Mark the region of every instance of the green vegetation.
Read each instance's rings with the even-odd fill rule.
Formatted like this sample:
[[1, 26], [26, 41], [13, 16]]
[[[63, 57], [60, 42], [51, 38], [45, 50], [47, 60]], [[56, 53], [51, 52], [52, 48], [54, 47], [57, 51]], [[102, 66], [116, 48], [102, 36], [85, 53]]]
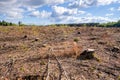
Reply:
[[[69, 27], [67, 26], [74, 27], [120, 27], [120, 20], [119, 20], [116, 22], [101, 23], [83, 23], [75, 24], [77, 23], [69, 24], [57, 24], [47, 25], [45, 26], [58, 27]], [[20, 21], [19, 20], [18, 24], [13, 23], [9, 22], [7, 22], [3, 20], [4, 21], [0, 21], [0, 26], [25, 26], [25, 24], [24, 24]], [[27, 25], [30, 26], [34, 26], [32, 25]], [[33, 25], [36, 26], [38, 25]]]
[[118, 80], [120, 80], [120, 74], [118, 77]]
[[1, 21], [0, 22], [0, 26], [19, 26], [17, 25], [21, 26], [25, 26], [25, 24], [21, 24], [23, 23], [19, 21], [18, 24], [17, 24], [10, 22], [8, 22], [3, 20]]
[[[114, 22], [102, 23], [86, 23], [72, 24], [54, 24], [54, 26], [62, 27], [61, 26], [63, 27], [64, 26], [77, 27], [120, 27], [120, 20], [116, 21], [118, 22]], [[53, 25], [48, 25], [51, 26]]]
[[80, 40], [77, 38], [75, 38], [74, 41], [77, 42]]
[[99, 23], [99, 27], [120, 27], [120, 20], [116, 22], [111, 22], [100, 24]]
[[0, 21], [0, 26], [16, 26], [16, 24], [9, 22], [7, 22], [3, 20], [4, 21]]

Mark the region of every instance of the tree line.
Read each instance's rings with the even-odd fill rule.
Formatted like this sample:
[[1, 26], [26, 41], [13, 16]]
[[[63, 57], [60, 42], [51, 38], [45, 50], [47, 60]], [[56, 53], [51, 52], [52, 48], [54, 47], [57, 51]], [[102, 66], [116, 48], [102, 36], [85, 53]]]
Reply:
[[3, 20], [4, 21], [0, 21], [0, 26], [14, 26], [17, 25], [11, 22], [7, 22]]
[[118, 22], [111, 22], [99, 24], [99, 27], [120, 27], [120, 20], [116, 21]]
[[[120, 20], [116, 21], [118, 22], [114, 22], [102, 23], [86, 23], [72, 24], [60, 24], [48, 25], [49, 26], [58, 26], [59, 27], [64, 26], [77, 27], [85, 27], [83, 26], [92, 27], [120, 27]], [[18, 24], [12, 23], [13, 22], [9, 22], [2, 20], [4, 21], [0, 21], [0, 26], [25, 26], [25, 24], [24, 24], [20, 21], [19, 20]], [[30, 25], [29, 24], [29, 26], [30, 26]], [[34, 24], [34, 26], [35, 26], [35, 25]]]
[[0, 22], [0, 26], [24, 26], [26, 24], [22, 24], [22, 22], [21, 21], [17, 22], [19, 23], [17, 24], [10, 22], [8, 22], [3, 20], [1, 21]]
[[56, 24], [50, 26], [64, 26], [77, 27], [120, 27], [120, 20], [116, 21], [118, 22], [114, 22], [102, 23], [86, 23], [72, 24]]

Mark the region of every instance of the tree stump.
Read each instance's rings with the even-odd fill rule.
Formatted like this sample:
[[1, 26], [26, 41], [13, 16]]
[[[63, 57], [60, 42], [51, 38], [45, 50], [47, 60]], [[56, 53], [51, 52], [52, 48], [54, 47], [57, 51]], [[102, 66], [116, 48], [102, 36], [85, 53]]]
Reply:
[[94, 52], [96, 51], [93, 49], [89, 49], [85, 50], [77, 56], [77, 59], [81, 60], [94, 59], [95, 59]]

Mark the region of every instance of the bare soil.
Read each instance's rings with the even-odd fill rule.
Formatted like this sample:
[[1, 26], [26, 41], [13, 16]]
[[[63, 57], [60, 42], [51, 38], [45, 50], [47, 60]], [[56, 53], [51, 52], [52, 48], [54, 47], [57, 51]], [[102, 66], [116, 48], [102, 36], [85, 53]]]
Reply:
[[[0, 80], [120, 80], [120, 28], [114, 28], [82, 27], [0, 27]], [[86, 49], [93, 49], [95, 50], [94, 55], [96, 59], [88, 59], [82, 60], [77, 57]]]

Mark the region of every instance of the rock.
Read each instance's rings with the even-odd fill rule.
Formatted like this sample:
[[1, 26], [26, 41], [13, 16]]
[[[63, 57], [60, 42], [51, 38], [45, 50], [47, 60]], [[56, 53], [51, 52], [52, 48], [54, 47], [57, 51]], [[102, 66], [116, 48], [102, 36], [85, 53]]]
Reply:
[[77, 59], [81, 60], [94, 59], [95, 59], [94, 52], [95, 54], [95, 49], [88, 49], [86, 50], [85, 50], [80, 54], [77, 56]]

